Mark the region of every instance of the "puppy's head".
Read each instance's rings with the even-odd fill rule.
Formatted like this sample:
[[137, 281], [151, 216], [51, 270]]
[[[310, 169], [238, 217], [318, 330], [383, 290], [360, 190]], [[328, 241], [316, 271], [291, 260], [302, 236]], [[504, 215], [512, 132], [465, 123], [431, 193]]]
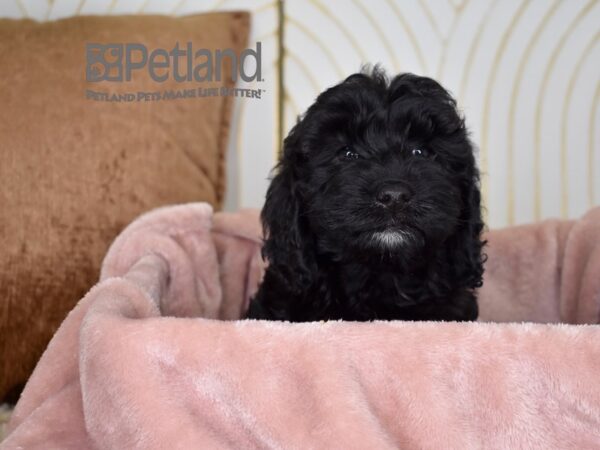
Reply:
[[410, 270], [425, 266], [435, 257], [457, 267], [455, 275], [470, 287], [480, 284], [482, 271], [480, 233], [482, 229], [478, 173], [464, 121], [457, 112], [455, 100], [434, 80], [409, 74], [400, 75], [389, 82], [381, 71], [375, 69], [371, 74], [355, 74], [321, 94], [286, 138], [281, 163], [269, 189], [262, 219], [268, 236], [264, 251], [271, 264], [309, 278], [316, 259], [321, 256], [340, 261], [364, 261], [369, 264], [392, 263]]

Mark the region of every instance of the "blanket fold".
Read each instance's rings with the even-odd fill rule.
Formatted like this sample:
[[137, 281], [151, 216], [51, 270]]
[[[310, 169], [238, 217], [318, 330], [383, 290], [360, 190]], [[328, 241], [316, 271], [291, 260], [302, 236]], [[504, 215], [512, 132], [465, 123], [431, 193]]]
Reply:
[[489, 232], [485, 281], [480, 293], [481, 317], [480, 323], [338, 322], [296, 324], [239, 320], [265, 269], [260, 256], [261, 237], [257, 211], [214, 214], [207, 204], [191, 204], [157, 209], [137, 219], [114, 242], [104, 260], [100, 281], [68, 315], [40, 360], [15, 409], [2, 449], [24, 448], [99, 449], [224, 448], [247, 449], [484, 448], [600, 448], [600, 310], [600, 207], [576, 221], [552, 221]]

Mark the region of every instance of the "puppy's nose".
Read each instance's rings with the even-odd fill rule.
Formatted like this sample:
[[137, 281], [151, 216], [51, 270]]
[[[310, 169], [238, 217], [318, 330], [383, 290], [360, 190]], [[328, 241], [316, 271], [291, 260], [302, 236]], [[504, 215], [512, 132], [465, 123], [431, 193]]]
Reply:
[[378, 203], [386, 207], [398, 207], [403, 205], [408, 202], [413, 195], [413, 192], [407, 187], [401, 184], [396, 184], [392, 185], [388, 185], [379, 190], [376, 196], [376, 199]]

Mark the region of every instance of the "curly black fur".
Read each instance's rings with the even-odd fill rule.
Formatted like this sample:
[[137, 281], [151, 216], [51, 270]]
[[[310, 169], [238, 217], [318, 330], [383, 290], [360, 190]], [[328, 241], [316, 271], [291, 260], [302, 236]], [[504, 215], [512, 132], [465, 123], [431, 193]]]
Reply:
[[268, 191], [262, 217], [266, 238], [262, 254], [270, 262], [263, 281], [248, 310], [248, 317], [274, 320], [307, 321], [335, 319], [356, 320], [392, 319], [411, 320], [476, 320], [478, 311], [474, 289], [482, 284], [483, 261], [481, 233], [483, 226], [480, 207], [479, 176], [464, 121], [457, 112], [455, 99], [433, 79], [402, 73], [389, 82], [382, 71], [376, 68], [369, 73], [357, 73], [322, 93], [285, 139], [282, 159]]

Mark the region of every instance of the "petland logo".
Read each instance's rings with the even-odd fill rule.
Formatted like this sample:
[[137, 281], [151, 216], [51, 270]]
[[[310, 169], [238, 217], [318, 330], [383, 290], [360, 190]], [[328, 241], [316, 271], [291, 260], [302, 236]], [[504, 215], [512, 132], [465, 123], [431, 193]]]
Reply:
[[[160, 83], [170, 80], [177, 82], [222, 82], [227, 75], [235, 84], [239, 78], [245, 82], [264, 81], [261, 75], [261, 56], [262, 49], [261, 42], [256, 42], [256, 49], [247, 48], [237, 55], [233, 49], [194, 49], [191, 41], [182, 46], [177, 42], [172, 49], [157, 48], [149, 51], [145, 45], [138, 43], [86, 43], [86, 82], [130, 82], [135, 72], [146, 71], [153, 81]], [[86, 90], [86, 98], [94, 100], [117, 101], [141, 101], [225, 95], [259, 98], [264, 89], [252, 89], [230, 88], [224, 86], [219, 89], [199, 87], [182, 89], [181, 93], [177, 90], [160, 91], [112, 94], [90, 90]], [[222, 73], [226, 62], [230, 63], [228, 73]]]

